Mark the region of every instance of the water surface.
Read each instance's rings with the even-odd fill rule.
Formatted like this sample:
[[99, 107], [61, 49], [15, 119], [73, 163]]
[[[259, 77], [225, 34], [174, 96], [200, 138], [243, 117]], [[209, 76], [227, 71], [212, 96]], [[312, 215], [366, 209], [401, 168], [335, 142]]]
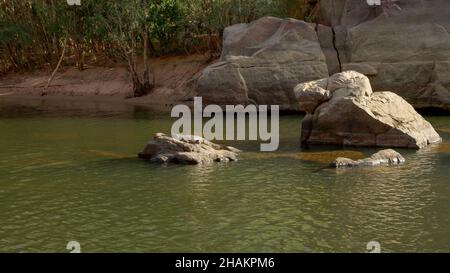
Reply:
[[398, 150], [406, 157], [406, 164], [395, 167], [365, 168], [339, 171], [322, 169], [336, 157], [342, 155], [358, 158], [375, 153], [376, 149], [342, 149], [334, 147], [319, 147], [304, 151], [299, 147], [300, 116], [293, 115], [281, 117], [281, 150], [275, 153], [258, 153], [259, 144], [255, 142], [230, 142], [226, 143], [247, 151], [240, 162], [207, 166], [160, 166], [140, 161], [135, 156], [155, 132], [169, 132], [172, 121], [167, 115], [154, 114], [144, 109], [120, 104], [33, 101], [28, 103], [2, 100], [0, 107], [0, 252], [66, 252], [66, 243], [73, 240], [80, 242], [83, 252], [336, 252], [348, 251], [364, 252], [368, 241], [379, 240], [385, 252], [450, 251], [450, 180], [448, 176], [450, 160], [450, 117], [427, 117], [444, 139], [444, 143], [421, 150]]

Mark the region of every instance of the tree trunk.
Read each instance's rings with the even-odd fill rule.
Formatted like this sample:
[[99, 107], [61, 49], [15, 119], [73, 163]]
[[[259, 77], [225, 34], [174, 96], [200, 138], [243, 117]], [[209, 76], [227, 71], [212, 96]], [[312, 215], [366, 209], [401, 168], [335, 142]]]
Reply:
[[10, 60], [14, 66], [18, 69], [19, 69], [19, 64], [11, 46], [9, 45], [11, 44], [7, 44], [7, 48], [9, 53], [9, 56]]
[[148, 41], [149, 40], [147, 28], [146, 29], [142, 36], [143, 38], [143, 51], [144, 71], [142, 77], [142, 81], [139, 76], [137, 67], [136, 48], [137, 48], [135, 42], [132, 42], [131, 50], [129, 54], [127, 54], [128, 63], [129, 69], [131, 75], [133, 86], [133, 96], [136, 97], [144, 96], [148, 94], [153, 90], [154, 86], [155, 77], [153, 77], [153, 85], [150, 81], [150, 67], [148, 61], [148, 50], [149, 46]]
[[153, 72], [153, 83], [150, 82], [150, 72], [149, 59], [148, 61], [149, 55], [148, 53], [149, 49], [149, 42], [150, 38], [148, 34], [148, 33], [147, 25], [144, 30], [143, 41], [144, 41], [143, 50], [144, 48], [143, 58], [144, 66], [143, 83], [143, 87], [146, 94], [150, 93], [154, 88], [155, 76]]
[[131, 53], [127, 55], [128, 66], [130, 74], [132, 80], [133, 92], [133, 97], [138, 97], [142, 96], [146, 94], [144, 88], [144, 86], [140, 80], [136, 69], [136, 65], [134, 55], [135, 54]]
[[79, 71], [83, 71], [84, 69], [84, 53], [81, 43], [77, 41], [75, 41], [75, 46], [77, 67]]
[[143, 61], [144, 65], [143, 80], [144, 86], [148, 85], [150, 84], [149, 79], [149, 72], [148, 53], [148, 41], [149, 37], [147, 29], [147, 27], [144, 28], [143, 41], [144, 42], [143, 49]]
[[48, 88], [53, 80], [58, 70], [61, 65], [64, 58], [65, 53], [66, 49], [67, 41], [67, 36], [64, 41], [64, 43], [62, 53], [59, 60], [57, 65], [55, 69], [52, 74], [48, 80], [46, 85], [43, 90], [41, 94], [41, 96], [45, 96]]

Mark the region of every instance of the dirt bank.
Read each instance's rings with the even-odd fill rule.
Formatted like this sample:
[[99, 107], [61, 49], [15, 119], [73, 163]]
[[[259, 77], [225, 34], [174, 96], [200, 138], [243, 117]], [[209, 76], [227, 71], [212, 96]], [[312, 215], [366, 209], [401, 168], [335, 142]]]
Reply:
[[151, 66], [155, 73], [157, 86], [152, 93], [144, 97], [136, 98], [130, 98], [133, 92], [128, 73], [124, 65], [118, 65], [114, 67], [104, 67], [88, 66], [84, 71], [80, 71], [73, 67], [64, 67], [59, 71], [48, 90], [46, 97], [41, 97], [41, 93], [49, 77], [50, 72], [41, 71], [30, 73], [10, 74], [0, 78], [0, 100], [13, 98], [28, 99], [62, 100], [66, 99], [84, 101], [94, 100], [99, 101], [123, 101], [133, 104], [147, 106], [159, 111], [164, 111], [176, 104], [190, 100], [195, 94], [190, 84], [191, 80], [204, 68], [208, 65], [208, 55], [191, 55], [189, 56], [176, 56], [156, 58], [151, 60]]

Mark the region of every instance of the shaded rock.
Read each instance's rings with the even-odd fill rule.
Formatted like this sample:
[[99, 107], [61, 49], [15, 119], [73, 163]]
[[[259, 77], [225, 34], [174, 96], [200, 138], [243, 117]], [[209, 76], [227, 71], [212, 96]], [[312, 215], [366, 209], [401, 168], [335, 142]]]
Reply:
[[373, 92], [368, 78], [362, 74], [352, 71], [348, 71], [333, 75], [329, 78], [301, 84], [295, 88], [295, 94], [299, 101], [299, 107], [303, 110], [308, 112], [302, 123], [302, 134], [301, 138], [303, 144], [328, 144], [337, 145], [422, 148], [429, 144], [438, 143], [441, 139], [429, 122], [417, 113], [412, 106], [399, 96], [391, 92]]
[[236, 64], [222, 61], [207, 67], [202, 73], [198, 81], [197, 89], [202, 97], [203, 101], [208, 101], [224, 105], [232, 103], [233, 104], [247, 104], [249, 101], [247, 84], [241, 73], [240, 66]]
[[391, 7], [386, 6], [382, 7], [369, 6], [366, 1], [356, 0], [329, 0], [321, 2], [321, 8], [320, 23], [333, 27], [335, 35], [334, 40], [343, 71], [348, 70], [354, 70], [369, 76], [375, 90], [390, 90], [403, 97], [416, 108], [425, 108], [432, 107], [450, 110], [450, 0], [436, 0], [428, 1], [418, 0], [398, 1]]
[[319, 24], [317, 24], [316, 29], [321, 48], [325, 57], [328, 69], [329, 75], [341, 72], [341, 64], [339, 58], [338, 53], [335, 47], [335, 36], [331, 27]]
[[[275, 104], [280, 105], [280, 110], [298, 110], [297, 102], [292, 91], [294, 86], [299, 83], [329, 76], [327, 64], [314, 24], [294, 19], [282, 19], [271, 17], [265, 17], [248, 24], [240, 24], [227, 27], [224, 32], [223, 50], [220, 61], [207, 67], [201, 74], [197, 81], [197, 89], [198, 95], [203, 97], [204, 102], [223, 105], [230, 104]], [[330, 43], [323, 45], [327, 48], [331, 47]], [[326, 33], [322, 39], [326, 39]]]
[[359, 167], [366, 166], [390, 165], [396, 165], [401, 164], [405, 162], [405, 160], [401, 154], [391, 149], [386, 149], [388, 150], [383, 150], [376, 153], [371, 156], [371, 157], [359, 160], [354, 160], [347, 158], [340, 157], [335, 160], [331, 165], [332, 167], [339, 168]]
[[222, 162], [237, 161], [238, 155], [241, 151], [232, 147], [219, 145], [197, 136], [176, 136], [173, 138], [161, 133], [155, 135], [154, 139], [147, 144], [144, 149], [139, 155], [139, 158], [159, 163], [171, 163], [195, 165], [200, 164], [210, 164], [216, 162]]

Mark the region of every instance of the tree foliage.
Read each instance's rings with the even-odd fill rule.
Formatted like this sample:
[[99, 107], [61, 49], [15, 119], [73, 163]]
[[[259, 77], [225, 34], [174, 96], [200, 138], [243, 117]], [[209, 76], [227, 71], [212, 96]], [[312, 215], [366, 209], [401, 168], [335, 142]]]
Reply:
[[[81, 0], [81, 6], [69, 6], [66, 0], [0, 0], [0, 71], [15, 69], [19, 70], [40, 68], [44, 66], [55, 67], [61, 55], [63, 47], [68, 49], [63, 62], [67, 65], [75, 65], [82, 71], [86, 62], [102, 64], [113, 61], [127, 63], [137, 89], [137, 95], [144, 94], [152, 87], [147, 62], [148, 57], [167, 54], [178, 53], [208, 52], [214, 54], [220, 51], [222, 30], [227, 26], [238, 23], [247, 23], [266, 15], [312, 20], [312, 11], [318, 0], [138, 0]], [[143, 57], [144, 70], [143, 75], [138, 75], [137, 70], [138, 56]]]

